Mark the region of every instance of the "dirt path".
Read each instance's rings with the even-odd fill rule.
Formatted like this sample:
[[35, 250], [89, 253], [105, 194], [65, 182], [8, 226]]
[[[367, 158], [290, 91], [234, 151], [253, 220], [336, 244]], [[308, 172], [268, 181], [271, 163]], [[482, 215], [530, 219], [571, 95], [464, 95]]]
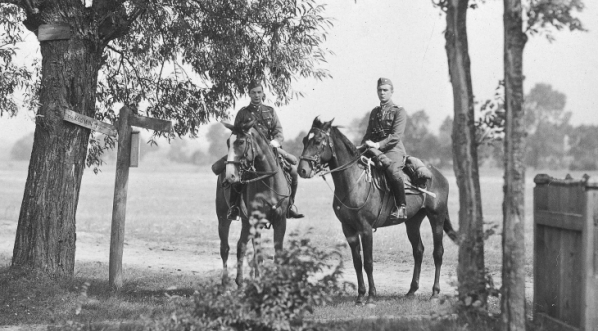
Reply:
[[[218, 251], [218, 242], [213, 242], [214, 248], [213, 253], [206, 253], [198, 254], [195, 246], [187, 243], [173, 244], [165, 244], [147, 241], [129, 237], [125, 243], [123, 258], [123, 268], [131, 267], [146, 268], [159, 271], [209, 276], [219, 276], [222, 269], [222, 263]], [[377, 290], [380, 295], [394, 295], [406, 293], [409, 289], [412, 275], [412, 264], [386, 263], [376, 263], [374, 273]], [[78, 231], [76, 258], [76, 262], [97, 262], [108, 263], [110, 238], [102, 234]], [[4, 220], [0, 222], [0, 255], [9, 258], [12, 254], [16, 226], [14, 222]], [[434, 271], [433, 267], [424, 267], [421, 274], [420, 287], [420, 294], [431, 294]], [[448, 283], [456, 277], [449, 270], [443, 270], [441, 274], [441, 294], [455, 294], [455, 288]], [[350, 261], [346, 261], [345, 279], [354, 283], [356, 279], [355, 272]], [[234, 274], [235, 266], [234, 247], [231, 245], [231, 255], [229, 259], [230, 274]]]

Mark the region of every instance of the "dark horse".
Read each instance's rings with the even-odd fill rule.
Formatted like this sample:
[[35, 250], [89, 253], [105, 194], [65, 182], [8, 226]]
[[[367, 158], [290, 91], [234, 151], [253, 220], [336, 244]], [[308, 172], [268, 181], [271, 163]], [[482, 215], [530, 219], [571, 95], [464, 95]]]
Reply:
[[[237, 246], [237, 275], [235, 280], [237, 285], [241, 287], [243, 280], [243, 260], [245, 256], [251, 228], [250, 217], [258, 215], [258, 219], [264, 217], [272, 225], [275, 251], [282, 251], [284, 235], [286, 230], [286, 212], [288, 208], [290, 189], [284, 174], [272, 149], [269, 145], [269, 141], [258, 131], [253, 127], [254, 121], [235, 127], [227, 123], [222, 123], [233, 132], [229, 140], [229, 146], [226, 171], [219, 175], [216, 193], [216, 211], [219, 223], [220, 252], [223, 263], [222, 282], [225, 286], [228, 282], [227, 264], [229, 249], [228, 238], [231, 221], [227, 219], [229, 190], [235, 188], [230, 184], [245, 183], [245, 188], [242, 194], [244, 206], [241, 218], [242, 227], [240, 236]], [[255, 253], [253, 263], [257, 263], [258, 257]]]
[[[390, 210], [394, 203], [384, 203], [389, 200], [394, 202], [385, 191], [376, 187], [362, 175], [367, 168], [358, 161], [360, 154], [352, 143], [331, 122], [322, 122], [316, 117], [308, 136], [303, 139], [304, 147], [298, 169], [300, 175], [304, 178], [312, 178], [328, 164], [335, 188], [333, 203], [334, 212], [341, 223], [343, 232], [350, 246], [358, 283], [358, 295], [356, 304], [363, 304], [366, 290], [362, 270], [360, 239], [363, 246], [364, 264], [369, 283], [368, 304], [373, 304], [376, 294], [373, 276], [373, 228], [397, 224], [402, 222], [387, 220]], [[435, 266], [435, 277], [431, 297], [437, 297], [440, 290], [439, 279], [444, 250], [442, 241], [443, 229], [454, 242], [457, 238], [450, 221], [447, 206], [449, 187], [447, 181], [437, 169], [430, 167], [432, 178], [426, 181], [427, 190], [437, 197], [412, 191], [417, 194], [408, 194], [406, 203], [408, 217], [405, 223], [408, 236], [412, 246], [415, 263], [411, 285], [407, 297], [412, 295], [419, 289], [419, 280], [424, 249], [420, 234], [420, 226], [423, 219], [427, 215], [432, 228], [434, 245], [433, 255]]]

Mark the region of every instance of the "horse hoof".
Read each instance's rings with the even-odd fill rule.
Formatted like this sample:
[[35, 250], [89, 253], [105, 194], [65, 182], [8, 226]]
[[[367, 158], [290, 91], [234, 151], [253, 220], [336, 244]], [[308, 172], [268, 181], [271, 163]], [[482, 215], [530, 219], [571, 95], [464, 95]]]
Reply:
[[372, 309], [376, 307], [376, 304], [372, 302], [368, 302], [366, 305], [366, 307]]
[[355, 303], [356, 306], [362, 306], [366, 303], [360, 298], [356, 300]]
[[408, 298], [413, 298], [415, 296], [415, 292], [410, 292], [412, 291], [409, 292], [404, 296]]
[[437, 296], [439, 295], [432, 295], [430, 299], [431, 303], [436, 304], [438, 304], [440, 301], [439, 297]]

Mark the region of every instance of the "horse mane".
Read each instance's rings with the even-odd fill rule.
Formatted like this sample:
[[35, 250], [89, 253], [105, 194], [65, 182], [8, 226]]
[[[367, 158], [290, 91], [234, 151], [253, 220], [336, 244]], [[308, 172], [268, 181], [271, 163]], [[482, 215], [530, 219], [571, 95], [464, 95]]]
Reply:
[[340, 139], [349, 152], [351, 156], [356, 156], [359, 154], [355, 146], [338, 128], [338, 126], [332, 126], [331, 128], [331, 132]]

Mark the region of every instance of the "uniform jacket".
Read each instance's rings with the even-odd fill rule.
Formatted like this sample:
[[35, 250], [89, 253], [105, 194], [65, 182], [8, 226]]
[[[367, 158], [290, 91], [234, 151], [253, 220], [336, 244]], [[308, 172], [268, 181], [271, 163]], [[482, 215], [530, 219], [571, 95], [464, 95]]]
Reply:
[[366, 132], [362, 140], [362, 145], [367, 139], [380, 144], [379, 150], [381, 151], [394, 161], [402, 164], [406, 151], [403, 142], [404, 133], [406, 125], [407, 115], [403, 107], [399, 107], [390, 101], [383, 105], [375, 107], [371, 112]]
[[256, 122], [254, 127], [264, 135], [268, 140], [277, 140], [281, 145], [284, 139], [282, 127], [276, 113], [272, 107], [261, 104], [257, 105], [251, 104], [240, 109], [236, 116], [234, 124], [235, 126], [253, 118]]

